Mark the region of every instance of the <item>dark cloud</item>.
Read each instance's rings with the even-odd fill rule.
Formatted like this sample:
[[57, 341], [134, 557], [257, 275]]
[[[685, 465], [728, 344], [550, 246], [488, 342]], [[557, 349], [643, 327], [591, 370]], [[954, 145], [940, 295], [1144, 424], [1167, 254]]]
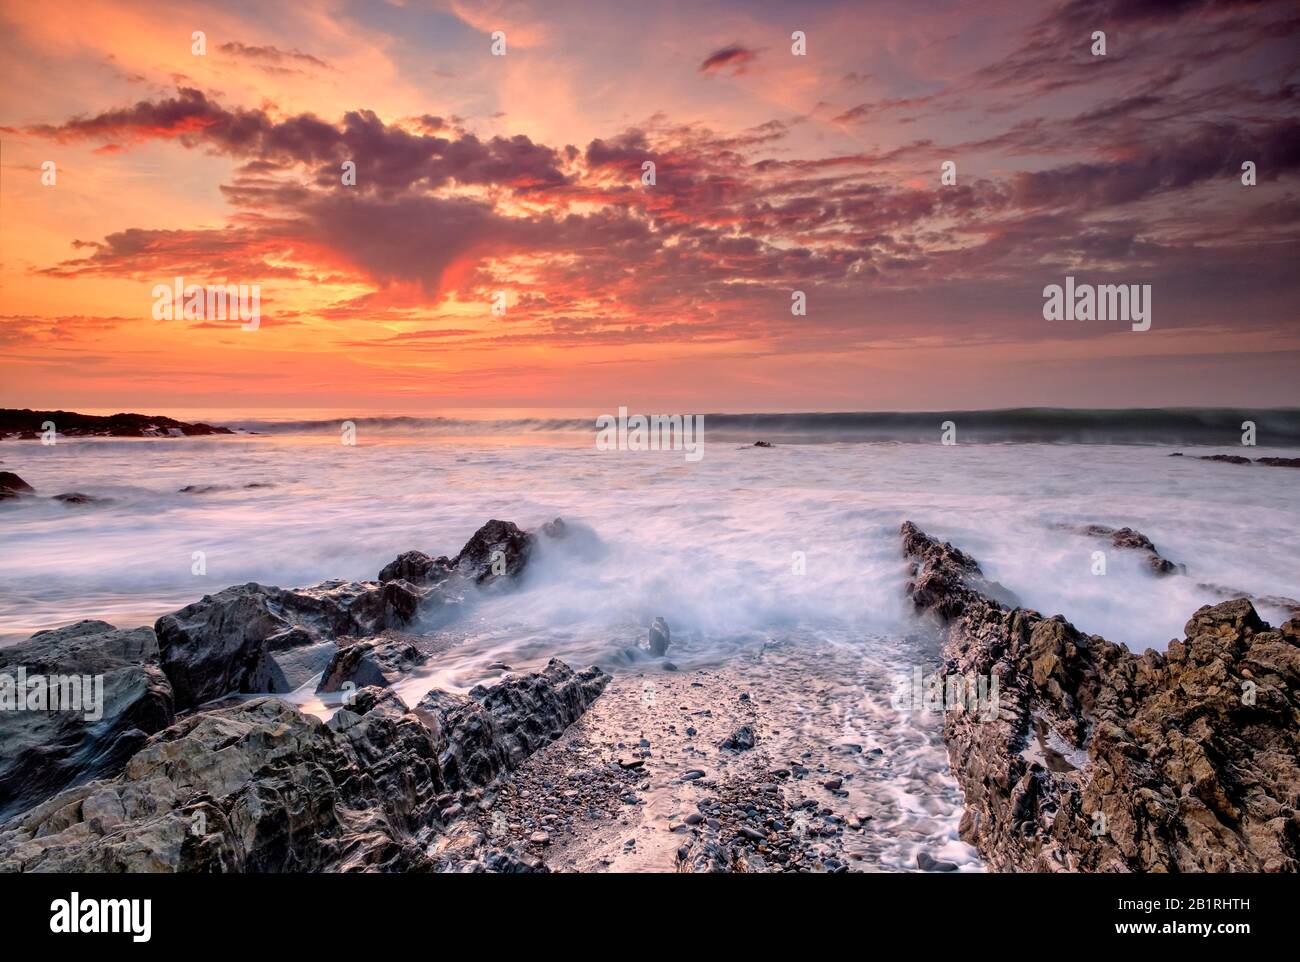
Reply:
[[705, 73], [729, 70], [735, 73], [742, 73], [758, 58], [758, 51], [739, 45], [732, 45], [717, 50], [712, 53], [700, 64], [699, 71]]
[[317, 57], [294, 50], [284, 51], [269, 45], [248, 45], [235, 41], [222, 43], [218, 48], [219, 52], [251, 62], [264, 69], [271, 68], [278, 70], [287, 69], [288, 65], [305, 66], [325, 70], [334, 70], [331, 65]]

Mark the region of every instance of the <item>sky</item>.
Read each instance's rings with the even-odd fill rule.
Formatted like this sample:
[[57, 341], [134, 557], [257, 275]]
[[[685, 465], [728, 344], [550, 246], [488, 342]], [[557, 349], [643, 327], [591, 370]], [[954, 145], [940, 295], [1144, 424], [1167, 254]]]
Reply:
[[[294, 4], [0, 0], [0, 406], [97, 410], [281, 408], [407, 412], [489, 407], [675, 411], [926, 410], [1038, 406], [1296, 406], [1300, 398], [1300, 6], [1284, 2], [1115, 0], [1051, 2], [484, 2], [295, 0]], [[1044, 288], [1075, 283], [1150, 285], [1151, 329], [1137, 332], [1126, 319], [1045, 320]], [[156, 316], [155, 286], [257, 284], [261, 311], [255, 329], [229, 318]]]

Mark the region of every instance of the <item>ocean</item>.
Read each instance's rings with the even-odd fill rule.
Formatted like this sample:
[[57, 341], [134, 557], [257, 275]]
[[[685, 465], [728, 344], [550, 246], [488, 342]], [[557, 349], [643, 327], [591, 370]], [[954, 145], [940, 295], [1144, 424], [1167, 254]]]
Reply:
[[[672, 630], [671, 660], [683, 671], [753, 693], [769, 707], [768, 749], [776, 756], [855, 773], [850, 801], [874, 811], [870, 829], [854, 836], [855, 857], [881, 870], [912, 868], [921, 849], [978, 872], [983, 863], [957, 835], [963, 800], [948, 767], [938, 713], [898, 710], [889, 698], [938, 664], [939, 641], [912, 614], [897, 528], [905, 518], [965, 550], [1025, 604], [1137, 650], [1164, 648], [1198, 606], [1222, 600], [1224, 588], [1264, 596], [1300, 597], [1300, 473], [1292, 468], [1203, 461], [1202, 455], [1297, 456], [1296, 415], [1286, 412], [1259, 419], [1261, 438], [1290, 434], [1288, 443], [1245, 448], [1233, 442], [1241, 413], [1149, 414], [1142, 432], [1122, 418], [932, 415], [705, 416], [703, 457], [689, 462], [680, 451], [599, 450], [592, 418], [272, 418], [207, 414], [207, 420], [257, 434], [167, 439], [71, 439], [0, 443], [0, 469], [17, 472], [43, 496], [0, 503], [0, 645], [88, 617], [123, 627], [141, 626], [225, 586], [254, 581], [292, 588], [334, 578], [368, 580], [403, 550], [453, 555], [480, 525], [494, 517], [531, 529], [560, 516], [571, 530], [563, 541], [541, 540], [517, 590], [482, 598], [441, 632], [452, 642], [445, 653], [395, 686], [410, 705], [433, 686], [461, 691], [499, 679], [498, 661], [517, 671], [538, 668], [554, 657], [631, 676], [646, 669], [625, 651], [644, 643], [649, 622], [663, 616]], [[1088, 523], [1138, 528], [1187, 574], [1155, 578], [1142, 558], [1071, 530]], [[309, 685], [287, 698], [323, 718], [336, 708]], [[107, 500], [69, 506], [47, 497], [72, 490]], [[944, 420], [955, 422], [957, 444], [940, 443]], [[1260, 604], [1262, 617], [1277, 624], [1286, 612]], [[355, 425], [355, 445], [341, 444], [346, 419]], [[1155, 442], [1161, 430], [1177, 433], [1177, 441]]]

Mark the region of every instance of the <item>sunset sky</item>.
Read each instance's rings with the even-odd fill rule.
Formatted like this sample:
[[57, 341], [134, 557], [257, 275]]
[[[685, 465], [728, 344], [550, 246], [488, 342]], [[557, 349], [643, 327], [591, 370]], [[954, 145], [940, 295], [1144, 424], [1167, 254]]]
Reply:
[[[0, 0], [0, 406], [140, 410], [275, 407], [423, 411], [462, 407], [639, 407], [685, 411], [1300, 404], [1300, 6], [1284, 2], [731, 2], [351, 2], [300, 0], [291, 4]], [[1152, 285], [1152, 330], [1138, 334], [1121, 321], [1045, 322], [1042, 289], [1070, 274], [1080, 281]], [[154, 320], [152, 288], [179, 275], [194, 284], [260, 284], [262, 324], [244, 332], [237, 321]], [[807, 316], [790, 314], [794, 290], [806, 292]], [[956, 186], [940, 184], [942, 162], [956, 163]], [[1242, 162], [1257, 164], [1257, 186], [1242, 185]], [[356, 163], [356, 186], [341, 184], [341, 164]], [[492, 55], [492, 32], [505, 31], [506, 55]], [[792, 32], [805, 32], [806, 56], [791, 53]], [[1096, 30], [1106, 32], [1106, 56], [1091, 54]], [[493, 291], [505, 291], [506, 314], [491, 313]], [[56, 163], [57, 183], [42, 185], [43, 162]], [[656, 185], [641, 182], [645, 160], [655, 162]]]

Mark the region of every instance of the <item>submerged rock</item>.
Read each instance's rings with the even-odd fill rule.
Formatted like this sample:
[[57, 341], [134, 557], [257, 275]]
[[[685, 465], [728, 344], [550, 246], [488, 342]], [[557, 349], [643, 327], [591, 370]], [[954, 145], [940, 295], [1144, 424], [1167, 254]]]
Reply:
[[69, 492], [52, 496], [54, 500], [70, 505], [83, 505], [90, 504], [109, 503], [112, 499], [103, 498], [79, 492]]
[[648, 643], [650, 652], [657, 657], [664, 656], [671, 642], [671, 632], [663, 617], [656, 617], [650, 627], [648, 634]]
[[0, 500], [20, 497], [35, 494], [35, 489], [15, 473], [6, 471], [0, 471]]
[[[84, 621], [54, 630], [38, 632], [28, 640], [0, 650], [0, 672], [9, 682], [0, 681], [0, 702], [9, 701], [0, 712], [0, 822], [65, 788], [116, 773], [152, 734], [173, 723], [172, 690], [157, 664], [159, 649], [152, 629], [119, 630], [102, 621]], [[20, 672], [24, 672], [27, 692], [38, 678], [40, 686], [47, 686], [51, 676], [65, 676], [58, 690], [59, 710], [51, 710], [54, 692], [42, 702], [46, 708], [19, 707], [15, 702]], [[62, 708], [73, 695], [80, 707]]]
[[1185, 566], [1171, 561], [1161, 556], [1154, 544], [1147, 536], [1134, 529], [1127, 527], [1117, 529], [1097, 524], [1090, 524], [1073, 529], [1078, 533], [1091, 537], [1106, 538], [1115, 549], [1137, 551], [1145, 555], [1148, 567], [1157, 575], [1182, 574], [1186, 572]]
[[1263, 464], [1269, 466], [1276, 466], [1296, 468], [1300, 468], [1300, 458], [1268, 457], [1261, 457], [1256, 459], [1256, 463]]
[[69, 789], [0, 828], [0, 871], [428, 871], [437, 867], [425, 852], [442, 826], [442, 812], [450, 792], [480, 788], [554, 738], [582, 714], [609, 679], [596, 668], [579, 674], [553, 660], [543, 672], [474, 690], [468, 698], [435, 691], [412, 712], [393, 691], [366, 687], [326, 725], [269, 696], [190, 716], [154, 736], [118, 776]]
[[[1098, 636], [1081, 633], [1060, 616], [1052, 618], [991, 597], [975, 560], [906, 522], [901, 530], [905, 555], [914, 563], [909, 592], [918, 608], [936, 614], [946, 625], [945, 672], [990, 677], [999, 685], [995, 715], [959, 709], [944, 712], [944, 734], [952, 766], [967, 800], [960, 831], [996, 871], [1296, 871], [1300, 818], [1295, 806], [1300, 782], [1300, 621], [1269, 628], [1244, 598], [1199, 609], [1166, 652], [1137, 655]], [[1032, 727], [1043, 723], [1081, 762], [1055, 772], [1036, 760], [1031, 750]]]

